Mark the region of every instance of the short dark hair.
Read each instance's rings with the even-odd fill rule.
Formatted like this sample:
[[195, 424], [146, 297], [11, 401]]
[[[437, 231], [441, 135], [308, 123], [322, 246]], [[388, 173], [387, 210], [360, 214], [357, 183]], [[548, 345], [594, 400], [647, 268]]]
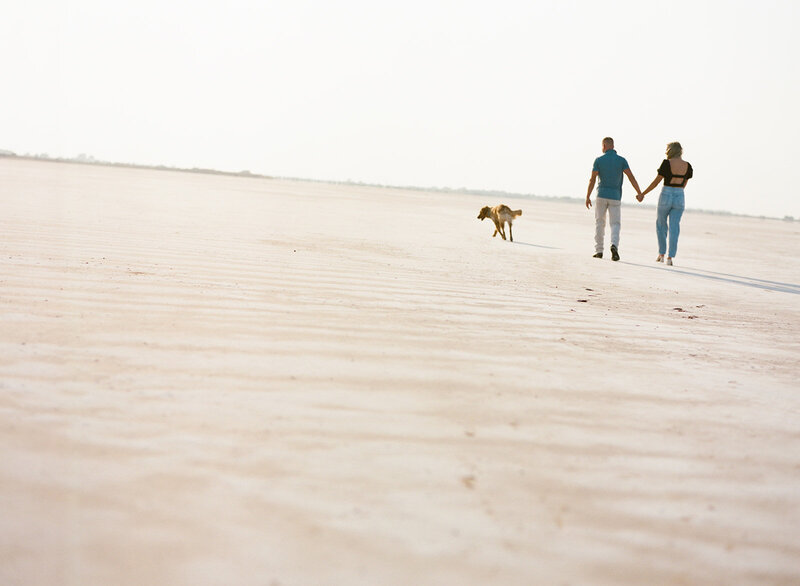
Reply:
[[614, 139], [610, 137], [605, 137], [604, 139], [603, 137], [602, 143], [612, 147], [614, 146]]

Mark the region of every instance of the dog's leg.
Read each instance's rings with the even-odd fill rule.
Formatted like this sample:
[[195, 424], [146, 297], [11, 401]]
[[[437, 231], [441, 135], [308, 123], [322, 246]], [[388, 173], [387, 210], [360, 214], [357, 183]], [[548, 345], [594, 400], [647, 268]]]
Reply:
[[512, 225], [509, 221], [508, 225], [509, 237], [510, 241], [514, 242], [513, 241]]
[[503, 227], [503, 223], [499, 221], [495, 221], [496, 228], [496, 232], [500, 234], [503, 240], [507, 240], [506, 239], [505, 233]]
[[495, 221], [495, 232], [493, 237], [497, 235], [499, 233], [504, 241], [505, 239], [505, 235], [502, 229], [502, 224], [501, 224], [497, 221]]

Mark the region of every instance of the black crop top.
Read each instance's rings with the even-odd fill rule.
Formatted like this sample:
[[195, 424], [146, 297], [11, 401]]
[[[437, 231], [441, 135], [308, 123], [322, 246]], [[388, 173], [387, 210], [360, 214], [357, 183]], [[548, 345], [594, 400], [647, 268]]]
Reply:
[[[687, 180], [693, 177], [693, 169], [690, 163], [687, 162], [687, 171], [683, 174], [676, 174], [672, 173], [670, 164], [668, 159], [665, 159], [662, 163], [657, 172], [660, 176], [664, 177], [664, 185], [671, 187], [685, 187]], [[673, 182], [672, 178], [680, 179], [680, 181]]]

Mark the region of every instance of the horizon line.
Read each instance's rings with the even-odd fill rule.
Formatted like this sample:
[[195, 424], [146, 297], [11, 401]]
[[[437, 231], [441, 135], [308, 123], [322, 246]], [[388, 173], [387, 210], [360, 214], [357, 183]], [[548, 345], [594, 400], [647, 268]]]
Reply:
[[[90, 155], [81, 154], [76, 157], [51, 157], [46, 154], [27, 154], [21, 155], [9, 150], [0, 149], [0, 158], [19, 159], [46, 162], [104, 166], [204, 174], [248, 178], [297, 181], [394, 189], [451, 193], [461, 193], [467, 195], [501, 195], [512, 197], [530, 199], [565, 200], [580, 202], [583, 198], [568, 196], [527, 194], [496, 189], [476, 189], [465, 187], [460, 188], [407, 185], [393, 185], [350, 180], [321, 179], [267, 175], [243, 170], [238, 172], [199, 167], [180, 167], [164, 165], [132, 163], [99, 160]], [[800, 219], [787, 214], [783, 217], [751, 214], [728, 211], [687, 207], [685, 211], [715, 215], [722, 215], [784, 221], [800, 221]], [[655, 208], [655, 204], [638, 204], [638, 207]]]

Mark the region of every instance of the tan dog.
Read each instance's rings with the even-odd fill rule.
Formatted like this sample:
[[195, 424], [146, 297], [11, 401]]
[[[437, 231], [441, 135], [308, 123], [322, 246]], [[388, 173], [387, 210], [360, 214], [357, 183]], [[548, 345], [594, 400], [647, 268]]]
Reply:
[[486, 206], [481, 209], [477, 218], [481, 220], [487, 218], [491, 218], [495, 225], [494, 238], [499, 232], [501, 236], [505, 241], [506, 237], [504, 227], [504, 223], [508, 223], [509, 238], [513, 243], [512, 224], [514, 218], [522, 214], [522, 210], [512, 210], [507, 206], [502, 204], [492, 207]]

